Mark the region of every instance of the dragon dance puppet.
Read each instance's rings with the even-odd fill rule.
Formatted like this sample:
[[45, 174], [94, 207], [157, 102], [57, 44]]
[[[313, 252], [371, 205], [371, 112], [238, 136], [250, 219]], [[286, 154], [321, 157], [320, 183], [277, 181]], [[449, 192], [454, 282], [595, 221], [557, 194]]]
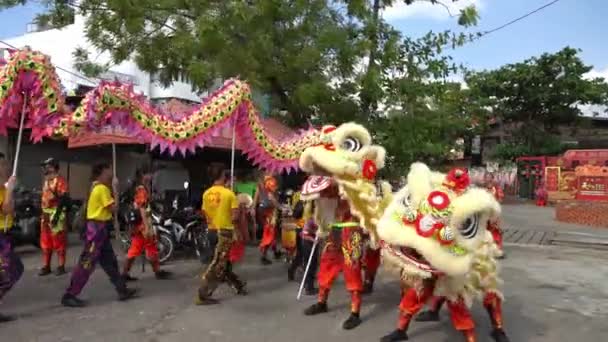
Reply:
[[385, 342], [407, 340], [407, 329], [412, 319], [433, 295], [445, 297], [454, 327], [463, 333], [467, 342], [475, 342], [474, 324], [469, 308], [473, 300], [484, 297], [484, 302], [493, 324], [492, 335], [497, 342], [509, 341], [503, 329], [501, 308], [502, 296], [498, 288], [501, 282], [498, 272], [496, 260], [499, 251], [487, 227], [488, 223], [500, 215], [500, 206], [492, 194], [485, 189], [469, 187], [469, 176], [464, 169], [454, 169], [446, 175], [431, 171], [425, 164], [415, 163], [411, 167], [406, 186], [398, 192], [378, 223], [378, 232], [384, 263], [399, 275], [403, 288], [398, 327], [390, 334], [381, 339]]

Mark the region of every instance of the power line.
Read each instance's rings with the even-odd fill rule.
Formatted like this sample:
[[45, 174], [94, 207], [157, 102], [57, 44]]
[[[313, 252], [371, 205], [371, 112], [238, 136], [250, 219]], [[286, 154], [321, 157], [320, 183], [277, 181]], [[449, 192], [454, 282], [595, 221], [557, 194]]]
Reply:
[[[63, 71], [71, 75], [86, 81], [92, 84], [97, 84], [98, 82], [93, 81], [86, 77], [82, 75], [73, 72], [67, 69], [55, 65], [55, 68]], [[20, 49], [4, 41], [0, 40], [0, 43], [5, 45], [11, 48], [16, 50], [20, 50]]]
[[554, 0], [529, 12], [506, 23], [490, 30], [484, 31], [477, 39], [495, 32], [507, 27], [535, 14], [535, 13], [539, 12], [544, 9], [551, 6], [560, 1], [561, 0]]

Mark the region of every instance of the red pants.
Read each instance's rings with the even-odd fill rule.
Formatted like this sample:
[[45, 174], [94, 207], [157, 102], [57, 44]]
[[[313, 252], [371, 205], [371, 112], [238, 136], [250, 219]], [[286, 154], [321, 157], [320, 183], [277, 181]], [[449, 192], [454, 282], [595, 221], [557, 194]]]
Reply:
[[263, 235], [259, 245], [259, 248], [262, 253], [266, 253], [268, 249], [272, 247], [273, 250], [276, 250], [276, 239], [277, 237], [276, 226], [272, 224], [274, 212], [274, 209], [266, 209], [259, 214], [262, 215], [261, 220], [263, 223]]
[[127, 254], [127, 258], [132, 259], [137, 257], [141, 255], [145, 249], [146, 256], [149, 260], [154, 261], [158, 259], [158, 252], [159, 254], [156, 238], [155, 236], [149, 237], [145, 237], [140, 233], [134, 233], [131, 237], [131, 244]]
[[[409, 288], [403, 293], [399, 308], [403, 317], [407, 317], [408, 321], [407, 324], [409, 324], [409, 319], [418, 313], [424, 306], [429, 299], [433, 296], [434, 284], [425, 286], [419, 294], [414, 288]], [[456, 302], [448, 301], [447, 305], [450, 312], [452, 323], [456, 330], [463, 331], [469, 331], [474, 329], [474, 322], [469, 310], [462, 300]]]
[[365, 248], [363, 263], [365, 270], [365, 282], [373, 282], [375, 278], [376, 274], [381, 262], [381, 253], [380, 249], [375, 250], [369, 247]]
[[59, 265], [61, 266], [65, 265], [65, 261], [67, 240], [65, 229], [57, 234], [53, 234], [50, 225], [50, 220], [49, 215], [43, 214], [41, 218], [40, 246], [43, 252], [43, 262], [44, 266], [50, 266], [52, 252], [56, 251], [59, 261]]
[[363, 289], [362, 272], [362, 237], [360, 228], [343, 228], [340, 239], [336, 238], [336, 232], [333, 232], [324, 249], [321, 256], [319, 271], [317, 276], [319, 285], [319, 302], [326, 302], [328, 297], [329, 291], [334, 281], [342, 271], [344, 275], [346, 288], [351, 294], [351, 312], [357, 313], [360, 311], [361, 299], [361, 293]]
[[503, 248], [503, 242], [502, 231], [499, 226], [498, 222], [493, 222], [488, 224], [488, 229], [492, 235], [495, 242], [500, 250], [504, 249]]

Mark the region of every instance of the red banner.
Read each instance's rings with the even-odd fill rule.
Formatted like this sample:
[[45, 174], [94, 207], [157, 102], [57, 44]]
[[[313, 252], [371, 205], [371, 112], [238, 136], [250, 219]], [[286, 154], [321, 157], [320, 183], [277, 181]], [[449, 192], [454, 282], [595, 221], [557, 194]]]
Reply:
[[601, 177], [583, 176], [579, 176], [578, 179], [578, 191], [576, 197], [577, 199], [588, 200], [608, 200], [608, 177]]
[[545, 170], [545, 190], [550, 192], [559, 190], [560, 172], [560, 168], [558, 167], [546, 167]]

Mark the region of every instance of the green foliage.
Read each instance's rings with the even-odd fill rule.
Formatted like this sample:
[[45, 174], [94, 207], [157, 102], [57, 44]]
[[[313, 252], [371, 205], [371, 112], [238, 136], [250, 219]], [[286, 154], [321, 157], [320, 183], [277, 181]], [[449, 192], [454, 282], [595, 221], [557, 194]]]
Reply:
[[470, 73], [466, 76], [466, 81], [472, 92], [480, 99], [485, 99], [486, 105], [491, 107], [494, 113], [503, 120], [505, 129], [512, 135], [517, 146], [524, 145], [531, 154], [540, 154], [539, 147], [544, 145], [550, 136], [558, 134], [557, 128], [564, 125], [576, 125], [580, 120], [581, 113], [580, 105], [608, 105], [608, 85], [603, 78], [587, 79], [584, 75], [593, 68], [584, 64], [578, 56], [578, 50], [567, 47], [554, 54], [545, 53], [539, 57], [534, 57], [521, 62], [504, 66], [496, 70]]
[[[268, 0], [262, 1], [110, 0], [83, 0], [73, 7], [66, 7], [67, 1], [46, 1], [49, 11], [38, 18], [57, 27], [65, 25], [73, 11], [86, 15], [85, 35], [96, 48], [111, 55], [113, 64], [132, 58], [142, 70], [155, 74], [162, 83], [168, 84], [185, 74], [196, 89], [206, 89], [218, 80], [237, 76], [247, 81], [258, 91], [269, 95], [273, 114], [293, 125], [340, 123], [354, 120], [371, 126], [393, 157], [394, 171], [415, 160], [443, 160], [455, 146], [456, 140], [471, 133], [470, 126], [473, 117], [484, 114], [479, 108], [480, 101], [458, 85], [446, 82], [447, 77], [460, 69], [445, 52], [477, 37], [473, 34], [446, 32], [431, 32], [419, 38], [407, 37], [382, 19], [382, 10], [399, 2], [411, 4], [413, 0]], [[86, 50], [78, 49], [74, 54], [75, 66], [88, 76], [95, 76], [105, 71], [110, 65], [98, 65], [91, 61]], [[450, 13], [464, 28], [476, 24], [479, 17], [474, 7], [468, 7], [457, 13]], [[0, 0], [0, 9], [26, 2]], [[415, 0], [428, 1], [449, 11], [449, 7], [439, 0]]]
[[557, 137], [548, 135], [543, 143], [539, 145], [531, 147], [527, 145], [515, 143], [506, 143], [498, 145], [495, 150], [492, 157], [499, 162], [513, 162], [516, 158], [524, 156], [545, 156], [543, 155], [553, 156], [561, 154], [567, 150], [575, 147], [574, 145], [567, 143], [562, 143]]
[[110, 66], [109, 64], [101, 65], [90, 61], [88, 52], [86, 49], [78, 47], [72, 54], [74, 61], [74, 67], [88, 77], [96, 77], [104, 72], [108, 71]]

